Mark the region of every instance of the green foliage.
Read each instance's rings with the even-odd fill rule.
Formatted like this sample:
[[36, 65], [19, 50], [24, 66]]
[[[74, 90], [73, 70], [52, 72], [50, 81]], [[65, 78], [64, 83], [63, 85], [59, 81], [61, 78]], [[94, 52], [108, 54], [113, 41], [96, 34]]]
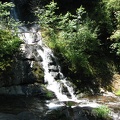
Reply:
[[15, 21], [12, 17], [11, 15], [10, 17], [10, 11], [13, 9], [14, 5], [13, 3], [9, 2], [10, 3], [6, 2], [4, 3], [0, 2], [0, 29], [9, 29], [7, 30], [11, 29], [15, 32], [13, 33], [16, 33], [18, 29], [18, 27], [21, 23], [17, 21]]
[[0, 2], [0, 17], [1, 19], [0, 20], [4, 20], [4, 19], [9, 17], [10, 15], [10, 11], [11, 7], [15, 7], [14, 6], [12, 3], [8, 3], [6, 2], [2, 4], [2, 2]]
[[17, 36], [13, 35], [10, 31], [6, 30], [0, 30], [0, 71], [2, 71], [6, 70], [7, 67], [11, 65], [10, 64], [12, 61], [12, 59], [11, 59], [13, 55], [13, 53], [14, 55], [17, 50], [18, 52], [19, 46], [21, 42]]
[[[0, 75], [8, 68], [11, 66], [11, 62], [14, 60], [12, 59], [14, 55], [18, 50], [21, 42], [17, 36], [16, 37], [17, 24], [19, 23], [15, 22], [11, 17], [10, 19], [10, 11], [12, 7], [13, 7], [15, 6], [11, 3], [8, 3], [6, 2], [2, 4], [2, 2], [0, 2]], [[13, 33], [14, 30], [14, 35]], [[12, 27], [12, 31], [11, 29]]]
[[[69, 11], [63, 14], [58, 12], [59, 10], [56, 3], [52, 2], [48, 5], [42, 8], [40, 8], [36, 11], [36, 15], [38, 16], [39, 23], [41, 26], [43, 38], [45, 38], [45, 42], [53, 49], [60, 61], [60, 63], [66, 76], [69, 76], [71, 81], [76, 85], [78, 89], [81, 89], [81, 91], [90, 91], [93, 95], [93, 91], [97, 93], [98, 91], [99, 93], [99, 87], [101, 86], [107, 89], [109, 85], [110, 86], [113, 73], [113, 72], [117, 71], [115, 64], [114, 64], [111, 52], [109, 48], [111, 44], [112, 51], [117, 52], [120, 47], [119, 40], [119, 25], [120, 19], [118, 10], [119, 6], [118, 6], [114, 9], [112, 8], [116, 6], [109, 5], [111, 0], [103, 0], [90, 3], [92, 2], [88, 2], [93, 5], [88, 6], [84, 4], [79, 8], [74, 12], [73, 13], [75, 14], [70, 13]], [[115, 68], [114, 70], [112, 67], [113, 65]], [[82, 89], [84, 84], [84, 90]], [[113, 4], [112, 1], [111, 4]], [[116, 1], [118, 0], [113, 0]], [[84, 6], [85, 8], [82, 7]]]
[[47, 91], [46, 95], [47, 99], [48, 97], [49, 99], [54, 97], [54, 96], [53, 92], [49, 91]]
[[103, 3], [105, 1], [107, 4], [107, 8], [112, 11], [114, 12], [120, 10], [120, 1], [119, 0], [103, 0]]
[[115, 14], [115, 15], [117, 22], [116, 28], [117, 28], [110, 37], [110, 38], [113, 42], [110, 47], [115, 53], [116, 51], [116, 54], [120, 56], [120, 11], [117, 11]]
[[73, 72], [79, 71], [80, 66], [81, 67], [84, 68], [86, 73], [88, 73], [90, 72], [90, 68], [88, 58], [89, 60], [90, 56], [89, 52], [92, 52], [96, 50], [99, 44], [99, 40], [98, 42], [97, 37], [96, 31], [98, 30], [90, 27], [95, 23], [92, 21], [87, 17], [84, 19], [82, 18], [84, 17], [86, 12], [82, 6], [78, 9], [76, 11], [76, 15], [72, 15], [72, 14], [68, 12], [64, 15], [60, 14], [61, 15], [56, 15], [55, 12], [55, 10], [59, 8], [56, 7], [56, 3], [52, 2], [50, 4], [45, 7], [46, 8], [43, 12], [43, 14], [37, 12], [37, 15], [39, 19], [41, 26], [47, 27], [48, 31], [47, 33], [49, 37], [49, 42], [48, 42], [51, 48], [52, 47], [56, 52], [60, 51], [59, 52], [65, 59], [68, 63], [69, 65], [69, 69]]
[[92, 111], [93, 115], [94, 113], [96, 117], [97, 115], [97, 118], [104, 118], [109, 119], [110, 118], [109, 113], [110, 115], [110, 109], [106, 106], [101, 106], [97, 108], [94, 108]]
[[118, 90], [115, 94], [118, 96], [120, 96], [120, 90]]
[[110, 37], [110, 40], [112, 40], [112, 43], [110, 47], [112, 50], [114, 52], [118, 55], [120, 56], [120, 1], [118, 0], [108, 0], [110, 1], [106, 1], [106, 5], [107, 9], [114, 19], [112, 22], [113, 22], [115, 27], [114, 31], [112, 31], [112, 33]]
[[[113, 35], [117, 29], [118, 30], [119, 29], [120, 31], [120, 1], [118, 0], [106, 0], [108, 1], [104, 0], [102, 0], [107, 2], [105, 2], [106, 4], [106, 10], [108, 15], [109, 13], [109, 17], [113, 17], [110, 19], [114, 21], [112, 21], [113, 23], [115, 29], [116, 27], [116, 30], [111, 32], [113, 32]], [[110, 39], [112, 39], [116, 38], [114, 37], [112, 38]], [[115, 19], [112, 19], [113, 18]]]
[[10, 17], [10, 9], [15, 6], [11, 3], [8, 3], [6, 2], [2, 4], [2, 2], [0, 2], [0, 27], [5, 27], [3, 26], [8, 27], [9, 26], [10, 28], [11, 21], [12, 19]]
[[39, 24], [43, 27], [51, 27], [56, 25], [58, 17], [57, 19], [57, 17], [59, 16], [55, 15], [55, 10], [59, 9], [56, 7], [57, 4], [53, 2], [51, 2], [51, 3], [45, 6], [45, 8], [39, 8], [39, 9], [35, 11], [35, 14], [38, 16], [39, 20]]
[[93, 18], [95, 21], [95, 25], [99, 27], [99, 35], [101, 42], [104, 42], [102, 43], [106, 42], [106, 38], [109, 33], [110, 35], [113, 30], [113, 25], [112, 20], [113, 22], [113, 17], [110, 12], [110, 10], [108, 10], [107, 6], [108, 0], [101, 0], [97, 2], [96, 3], [93, 7], [94, 8], [90, 8], [93, 10], [89, 13], [92, 20]]
[[71, 107], [76, 105], [78, 103], [71, 101], [66, 101], [64, 102], [67, 107]]

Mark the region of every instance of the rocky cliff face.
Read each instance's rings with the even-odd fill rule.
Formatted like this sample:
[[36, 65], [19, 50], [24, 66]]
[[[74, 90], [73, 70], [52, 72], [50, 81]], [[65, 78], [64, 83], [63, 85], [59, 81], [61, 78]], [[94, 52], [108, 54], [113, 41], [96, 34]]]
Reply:
[[16, 53], [18, 54], [14, 57], [14, 61], [11, 66], [11, 69], [8, 69], [4, 75], [2, 76], [0, 76], [0, 95], [6, 95], [23, 96], [37, 96], [41, 98], [42, 99], [48, 99], [55, 98], [55, 96], [53, 92], [47, 90], [44, 83], [44, 72], [41, 62], [42, 62], [42, 58], [40, 56], [36, 57], [37, 55], [36, 50], [37, 44], [33, 44], [29, 45], [25, 43], [23, 44], [21, 44], [20, 51], [22, 52]]
[[[21, 51], [15, 55], [14, 54], [13, 62], [10, 68], [7, 69], [5, 73], [1, 76], [0, 77], [0, 94], [11, 95], [31, 95], [45, 93], [47, 94], [47, 91], [43, 85], [40, 85], [44, 83], [44, 73], [42, 66], [37, 62], [39, 61], [40, 63], [41, 59], [41, 58], [36, 59], [34, 55], [35, 55], [35, 51], [36, 45], [30, 44], [32, 45], [28, 45], [28, 44], [24, 42], [21, 46]], [[31, 1], [33, 0], [27, 1], [29, 0], [8, 0], [10, 1], [5, 0], [1, 2], [8, 2], [12, 1], [15, 5], [15, 9], [14, 9], [12, 14], [15, 19], [19, 19], [20, 21], [31, 22], [35, 20], [35, 18], [31, 11]], [[22, 32], [24, 32], [23, 30]], [[29, 41], [29, 38], [28, 39]]]
[[13, 61], [11, 70], [7, 71], [7, 72], [2, 78], [1, 76], [0, 85], [0, 94], [4, 94], [19, 95], [23, 95], [30, 94], [28, 95], [35, 94], [41, 94], [39, 93], [44, 92], [43, 87], [42, 89], [41, 85], [44, 81], [44, 76], [42, 67], [41, 67], [35, 59], [33, 55], [34, 51], [34, 46], [30, 45], [29, 46], [26, 44], [22, 44], [21, 47], [22, 51], [14, 58], [14, 63]]

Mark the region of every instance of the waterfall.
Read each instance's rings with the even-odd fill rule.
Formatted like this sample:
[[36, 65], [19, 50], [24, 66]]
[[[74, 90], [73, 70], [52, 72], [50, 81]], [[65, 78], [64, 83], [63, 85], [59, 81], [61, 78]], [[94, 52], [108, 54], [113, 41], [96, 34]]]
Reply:
[[[19, 29], [20, 34], [19, 35], [19, 36], [26, 44], [36, 46], [35, 48], [37, 53], [35, 54], [34, 55], [35, 59], [37, 60], [38, 57], [41, 57], [43, 62], [39, 61], [40, 66], [42, 64], [44, 71], [44, 80], [46, 84], [47, 82], [47, 89], [54, 92], [56, 96], [59, 101], [64, 101], [75, 100], [77, 99], [75, 95], [74, 96], [74, 91], [72, 85], [69, 81], [68, 82], [62, 73], [61, 74], [61, 69], [58, 63], [57, 62], [56, 58], [53, 53], [51, 49], [44, 44], [42, 40], [41, 33], [38, 29], [38, 26], [34, 24], [29, 28], [28, 28], [24, 26]], [[66, 89], [65, 92], [64, 91], [63, 93], [64, 89]], [[66, 93], [67, 91], [67, 95]]]
[[[31, 25], [26, 25], [20, 26], [18, 32], [19, 30], [19, 34], [18, 36], [24, 41], [27, 46], [34, 46], [34, 57], [39, 63], [43, 67], [44, 71], [44, 80], [46, 84], [47, 82], [47, 89], [54, 92], [56, 96], [59, 101], [64, 101], [75, 100], [77, 99], [75, 95], [74, 96], [74, 91], [72, 85], [73, 84], [68, 81], [67, 81], [63, 74], [61, 73], [61, 69], [59, 65], [55, 56], [54, 55], [52, 50], [44, 44], [42, 38], [40, 30], [39, 25], [35, 24], [29, 24]], [[17, 9], [21, 9], [23, 7], [19, 7], [18, 4], [13, 8], [11, 12], [11, 15], [17, 22], [19, 18], [19, 14], [21, 14], [21, 12]], [[40, 56], [42, 59], [42, 61], [39, 61]], [[16, 2], [13, 0], [11, 1], [16, 4]], [[16, 13], [19, 11], [20, 13]], [[32, 64], [31, 62], [31, 66], [32, 68]], [[21, 2], [22, 4], [22, 1]], [[24, 19], [24, 16], [23, 17]]]
[[[38, 53], [42, 56], [43, 60], [43, 66], [45, 73], [44, 71], [45, 77], [45, 82], [49, 83], [48, 84], [47, 88], [55, 93], [55, 94], [60, 101], [63, 101], [71, 99], [69, 97], [68, 99], [68, 96], [62, 93], [63, 87], [67, 87], [66, 88], [71, 97], [72, 100], [73, 98], [75, 101], [76, 98], [74, 94], [72, 86], [68, 86], [67, 83], [67, 82], [62, 73], [61, 74], [60, 66], [57, 64], [55, 56], [53, 54], [52, 50], [47, 47], [42, 45], [43, 51], [42, 50], [38, 50]], [[51, 61], [52, 63], [51, 58], [53, 59], [56, 65], [50, 65], [50, 63]], [[55, 80], [56, 76], [58, 76], [58, 78], [57, 78], [58, 80]], [[52, 70], [51, 70], [51, 67], [53, 67]], [[51, 73], [50, 70], [52, 71]]]

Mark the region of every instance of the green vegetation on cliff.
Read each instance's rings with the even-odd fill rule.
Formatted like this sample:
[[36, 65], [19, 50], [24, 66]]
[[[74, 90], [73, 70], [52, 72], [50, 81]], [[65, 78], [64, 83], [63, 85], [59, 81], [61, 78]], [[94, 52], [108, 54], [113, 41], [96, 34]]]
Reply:
[[[73, 2], [72, 0], [66, 8], [62, 11], [61, 6], [65, 3], [61, 1], [52, 2], [44, 7], [40, 7], [36, 12], [37, 17], [38, 15], [39, 23], [43, 31], [43, 36], [48, 45], [54, 50], [55, 54], [59, 57], [59, 61], [63, 69], [64, 74], [71, 79], [71, 80], [79, 89], [83, 88], [83, 91], [98, 92], [98, 87], [102, 87], [108, 90], [113, 89], [110, 87], [112, 80], [112, 76], [115, 72], [119, 72], [119, 53], [120, 49], [119, 44], [120, 40], [119, 33], [119, 29], [120, 15], [119, 11], [120, 7], [120, 2], [117, 0], [111, 0], [93, 1], [89, 2], [85, 0], [86, 1]], [[60, 10], [57, 6], [57, 2], [60, 7]], [[73, 3], [74, 7], [69, 5]], [[76, 8], [76, 13], [74, 9], [74, 8]], [[79, 3], [79, 8], [77, 3]], [[65, 1], [68, 3], [70, 2]]]
[[[13, 60], [13, 57], [18, 50], [21, 42], [17, 36], [16, 37], [15, 31], [16, 33], [15, 29], [16, 31], [15, 27], [16, 23], [15, 22], [11, 17], [10, 19], [10, 10], [12, 6], [13, 8], [13, 4], [9, 3], [4, 3], [3, 5], [0, 1], [0, 76], [3, 73], [8, 70], [8, 67], [9, 69]], [[11, 30], [11, 27], [14, 31], [14, 35], [13, 32]]]

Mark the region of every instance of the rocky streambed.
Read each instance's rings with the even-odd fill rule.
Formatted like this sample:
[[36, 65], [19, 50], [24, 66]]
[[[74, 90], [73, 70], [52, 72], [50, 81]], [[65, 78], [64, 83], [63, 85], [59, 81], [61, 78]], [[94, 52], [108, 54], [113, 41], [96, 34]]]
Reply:
[[[92, 96], [80, 98], [79, 103], [79, 104], [75, 102], [71, 101], [67, 101], [61, 102], [56, 99], [54, 100], [44, 100], [37, 96], [38, 97], [34, 97], [16, 96], [0, 96], [0, 120], [120, 120], [120, 98], [112, 94], [108, 94], [105, 96], [106, 95], [100, 96]], [[104, 105], [108, 106], [111, 111], [109, 114], [110, 114], [111, 118], [106, 118], [106, 119], [98, 117], [96, 114], [93, 114], [92, 110], [100, 105]]]

